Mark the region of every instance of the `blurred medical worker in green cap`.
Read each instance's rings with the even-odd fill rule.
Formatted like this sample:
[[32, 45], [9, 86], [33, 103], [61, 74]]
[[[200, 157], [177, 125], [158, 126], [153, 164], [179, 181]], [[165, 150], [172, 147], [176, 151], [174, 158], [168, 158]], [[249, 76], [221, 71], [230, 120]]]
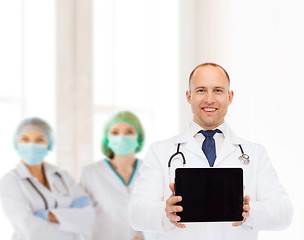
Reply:
[[128, 220], [128, 203], [138, 172], [141, 161], [136, 158], [136, 154], [142, 149], [144, 142], [144, 132], [141, 124], [137, 116], [131, 112], [127, 111], [123, 111], [115, 114], [109, 119], [105, 125], [101, 146], [102, 151], [106, 157], [105, 159], [84, 167], [80, 179], [80, 183], [91, 197], [96, 211], [96, 219], [93, 227], [83, 236], [88, 240], [95, 240], [99, 239], [108, 240], [140, 240], [144, 239], [143, 234], [132, 229]]

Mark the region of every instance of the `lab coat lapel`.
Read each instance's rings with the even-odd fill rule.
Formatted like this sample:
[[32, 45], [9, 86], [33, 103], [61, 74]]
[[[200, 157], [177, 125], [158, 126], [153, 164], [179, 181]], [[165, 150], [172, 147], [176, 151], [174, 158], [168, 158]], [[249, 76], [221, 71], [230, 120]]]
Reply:
[[233, 133], [231, 129], [227, 126], [227, 132], [221, 148], [218, 154], [215, 162], [214, 165], [215, 166], [219, 165], [222, 160], [226, 158], [235, 151], [237, 150], [238, 144], [242, 144], [242, 140]]
[[33, 178], [31, 174], [25, 165], [21, 162], [20, 161], [17, 165], [15, 170], [18, 175], [21, 179], [32, 178]]
[[188, 126], [178, 137], [176, 143], [176, 144], [180, 143], [184, 143], [184, 148], [188, 151], [195, 154], [196, 155], [202, 159], [204, 159], [205, 158], [207, 162], [207, 160], [203, 152], [196, 141], [195, 140], [193, 136], [191, 135], [190, 126]]
[[50, 164], [49, 164], [45, 162], [44, 163], [44, 172], [47, 180], [50, 187], [53, 188], [54, 184], [55, 184], [55, 180], [56, 178], [54, 176], [56, 172], [56, 168]]

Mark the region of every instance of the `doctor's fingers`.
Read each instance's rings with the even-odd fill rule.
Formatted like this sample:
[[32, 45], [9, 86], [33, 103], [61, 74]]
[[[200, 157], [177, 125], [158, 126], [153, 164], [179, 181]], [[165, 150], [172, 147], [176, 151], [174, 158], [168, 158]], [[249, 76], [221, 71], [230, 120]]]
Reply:
[[248, 195], [247, 194], [244, 198], [244, 204], [245, 204], [249, 205], [250, 200], [250, 196]]
[[243, 219], [243, 221], [241, 222], [234, 222], [232, 225], [235, 227], [241, 226], [247, 219], [249, 217], [249, 213], [248, 212], [244, 212], [242, 213]]
[[168, 219], [171, 221], [172, 221], [176, 222], [181, 220], [181, 218], [174, 213], [169, 213], [167, 212], [166, 214]]
[[173, 195], [175, 191], [175, 184], [174, 183], [170, 183], [169, 186], [170, 189], [172, 193]]
[[[183, 211], [183, 208], [181, 206], [171, 205], [167, 205], [165, 209], [165, 211], [167, 214], [167, 216], [172, 213], [181, 212]], [[174, 215], [176, 216], [175, 213]]]
[[244, 219], [243, 223], [244, 221], [245, 223], [245, 221], [249, 216], [249, 212], [244, 211], [242, 214], [242, 215]]
[[136, 235], [138, 236], [133, 237], [132, 240], [144, 240], [144, 237], [142, 236]]
[[[244, 220], [240, 222], [236, 222], [232, 223], [232, 226], [236, 227], [240, 226], [245, 222], [247, 218], [244, 217]], [[244, 213], [244, 212], [243, 211], [243, 213]], [[242, 215], [243, 215], [243, 214], [242, 213]]]
[[249, 204], [250, 198], [247, 194], [244, 198], [243, 212], [242, 215], [244, 219], [245, 220], [243, 221], [244, 223], [249, 216], [250, 207]]
[[181, 218], [174, 213], [170, 213], [166, 212], [167, 216], [167, 217], [173, 225], [179, 228], [184, 228], [187, 226], [184, 224], [178, 223], [176, 222], [181, 220]]
[[244, 200], [243, 212], [242, 213], [243, 221], [241, 222], [235, 222], [232, 224], [234, 227], [241, 226], [246, 220], [249, 216], [250, 207], [249, 204], [249, 200], [246, 204]]
[[182, 197], [180, 196], [175, 196], [171, 195], [167, 200], [166, 202], [166, 206], [170, 205], [174, 205], [178, 202], [182, 201]]
[[243, 207], [243, 211], [242, 215], [244, 219], [244, 222], [249, 216], [250, 207], [249, 204], [245, 204]]
[[240, 222], [236, 222], [232, 223], [232, 226], [236, 227], [240, 226], [246, 221], [249, 216], [249, 212], [244, 212], [242, 213], [243, 219], [244, 220]]
[[245, 204], [243, 207], [243, 211], [246, 212], [248, 212], [249, 214], [250, 208], [249, 204]]
[[184, 228], [187, 226], [184, 224], [178, 223], [174, 221], [170, 220], [171, 223], [175, 226], [179, 228]]

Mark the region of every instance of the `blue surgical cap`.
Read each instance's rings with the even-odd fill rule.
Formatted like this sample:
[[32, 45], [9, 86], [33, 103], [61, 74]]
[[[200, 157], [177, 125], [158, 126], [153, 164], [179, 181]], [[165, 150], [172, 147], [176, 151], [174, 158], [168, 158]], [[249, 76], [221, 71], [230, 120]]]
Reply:
[[27, 118], [22, 121], [17, 128], [17, 129], [14, 135], [14, 139], [13, 140], [15, 149], [17, 149], [17, 144], [20, 137], [23, 133], [30, 132], [37, 132], [41, 134], [47, 139], [48, 143], [48, 150], [53, 150], [54, 140], [54, 136], [53, 131], [49, 124], [45, 121], [41, 119], [36, 117], [31, 117], [33, 118]]

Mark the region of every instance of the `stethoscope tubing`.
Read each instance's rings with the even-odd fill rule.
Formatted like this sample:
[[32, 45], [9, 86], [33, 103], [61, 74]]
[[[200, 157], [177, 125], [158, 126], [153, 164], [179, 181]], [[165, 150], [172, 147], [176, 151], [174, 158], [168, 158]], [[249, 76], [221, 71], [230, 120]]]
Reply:
[[[29, 183], [36, 191], [39, 194], [43, 201], [45, 206], [45, 209], [48, 210], [49, 208], [47, 201], [45, 197], [42, 193], [34, 184], [30, 178], [26, 178], [26, 179]], [[67, 191], [68, 191], [68, 188], [61, 174], [57, 172], [55, 172], [55, 176], [56, 174], [61, 180], [63, 184]]]
[[238, 144], [238, 145], [240, 149], [242, 154], [239, 158], [240, 161], [244, 164], [249, 164], [250, 162], [249, 156], [246, 154], [245, 154], [241, 145], [242, 144]]
[[[171, 162], [173, 161], [174, 157], [178, 156], [176, 155], [180, 155], [182, 156], [183, 166], [184, 167], [186, 163], [186, 160], [184, 154], [179, 150], [180, 148], [180, 144], [182, 143], [178, 143], [177, 150], [170, 158], [168, 162], [168, 166], [169, 172], [170, 174]], [[240, 149], [242, 154], [239, 158], [240, 162], [244, 164], [249, 164], [250, 162], [249, 156], [246, 154], [245, 154], [241, 145], [242, 144], [238, 144], [238, 145]]]
[[48, 210], [48, 204], [46, 199], [39, 189], [34, 185], [30, 178], [26, 178], [26, 179], [30, 184], [36, 191], [41, 197], [43, 200], [45, 207], [46, 210]]
[[183, 163], [183, 167], [186, 163], [186, 161], [183, 153], [179, 151], [180, 145], [182, 143], [178, 143], [177, 150], [177, 152], [173, 154], [170, 158], [168, 162], [168, 168], [172, 167], [171, 166], [171, 163], [174, 157], [178, 156], [176, 155], [181, 155], [182, 157]]

